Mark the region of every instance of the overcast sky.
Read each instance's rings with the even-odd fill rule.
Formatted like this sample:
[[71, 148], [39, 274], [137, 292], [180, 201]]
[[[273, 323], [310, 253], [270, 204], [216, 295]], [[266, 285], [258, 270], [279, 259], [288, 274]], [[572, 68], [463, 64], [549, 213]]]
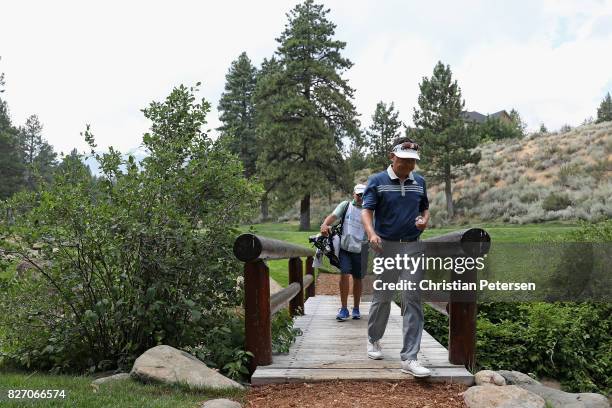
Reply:
[[[149, 125], [140, 112], [150, 101], [163, 99], [177, 84], [192, 85], [201, 80], [201, 94], [214, 106], [208, 119], [210, 129], [219, 126], [216, 108], [230, 63], [244, 50], [257, 66], [276, 50], [276, 39], [286, 23], [286, 13], [297, 3], [293, 1], [73, 1], [4, 1], [0, 7], [0, 70], [5, 73], [5, 93], [14, 123], [20, 126], [30, 114], [38, 114], [44, 126], [44, 135], [58, 151], [68, 152], [72, 148], [86, 149], [80, 133], [89, 122], [101, 148], [112, 145], [124, 151], [137, 147]], [[345, 53], [355, 64], [345, 75], [356, 90], [355, 102], [363, 125], [368, 126], [377, 101], [394, 102], [403, 121], [410, 125], [418, 94], [418, 84], [423, 76], [430, 76], [437, 60], [449, 64], [466, 100], [466, 109], [487, 113], [516, 108], [533, 130], [543, 121], [550, 130], [567, 123], [575, 126], [594, 114], [605, 93], [612, 90], [612, 1], [372, 1], [325, 1], [331, 12], [328, 17], [337, 24], [336, 38], [347, 42]]]

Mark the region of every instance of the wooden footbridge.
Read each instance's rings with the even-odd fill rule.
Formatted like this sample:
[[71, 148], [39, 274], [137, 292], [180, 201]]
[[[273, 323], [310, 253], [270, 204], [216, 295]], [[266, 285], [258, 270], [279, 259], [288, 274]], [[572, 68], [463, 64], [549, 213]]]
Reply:
[[[338, 296], [315, 296], [315, 279], [312, 265], [314, 250], [300, 246], [251, 234], [243, 234], [236, 239], [233, 252], [239, 260], [245, 262], [244, 272], [246, 349], [255, 355], [251, 361], [252, 384], [260, 384], [294, 382], [311, 382], [340, 379], [355, 380], [383, 380], [412, 379], [412, 375], [401, 373], [399, 352], [402, 346], [402, 320], [400, 308], [393, 303], [385, 335], [381, 341], [384, 354], [384, 360], [372, 360], [367, 357], [367, 324], [370, 301], [361, 302], [362, 319], [337, 322], [335, 316], [340, 303]], [[460, 302], [453, 301], [452, 296], [447, 303], [432, 304], [437, 311], [449, 315], [449, 343], [448, 350], [424, 330], [418, 358], [424, 366], [430, 369], [433, 374], [426, 380], [473, 384], [473, 376], [465, 367], [473, 367], [475, 350], [476, 306], [475, 298], [468, 302], [463, 296]], [[273, 355], [271, 343], [271, 316], [283, 308], [288, 302], [291, 315], [295, 317], [295, 327], [300, 329], [302, 333], [286, 354]], [[289, 259], [289, 286], [270, 297], [269, 274], [266, 259]], [[484, 230], [470, 229], [431, 239], [450, 244], [450, 248], [462, 246], [460, 242], [480, 240], [489, 242], [488, 234]], [[306, 257], [305, 265], [300, 257]]]

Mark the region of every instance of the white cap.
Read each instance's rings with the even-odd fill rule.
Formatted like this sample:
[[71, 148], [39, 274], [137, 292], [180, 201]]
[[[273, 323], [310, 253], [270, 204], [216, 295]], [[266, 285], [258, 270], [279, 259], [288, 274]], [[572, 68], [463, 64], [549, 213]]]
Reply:
[[402, 143], [397, 145], [392, 149], [392, 153], [396, 156], [400, 158], [412, 158], [417, 160], [421, 160], [418, 153], [413, 147], [417, 145], [413, 143]]
[[356, 184], [354, 188], [354, 194], [361, 194], [365, 191], [366, 185], [362, 184]]

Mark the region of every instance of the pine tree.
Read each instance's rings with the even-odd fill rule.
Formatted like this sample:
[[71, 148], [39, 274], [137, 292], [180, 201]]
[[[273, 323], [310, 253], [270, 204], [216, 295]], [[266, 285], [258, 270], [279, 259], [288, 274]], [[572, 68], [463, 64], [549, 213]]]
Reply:
[[37, 189], [40, 185], [50, 181], [56, 164], [56, 154], [53, 149], [42, 136], [42, 131], [43, 127], [39, 119], [36, 115], [31, 115], [26, 121], [25, 126], [19, 129], [19, 142], [22, 153], [23, 162], [25, 170], [25, 183], [27, 188], [32, 191]]
[[510, 117], [512, 121], [513, 126], [516, 130], [519, 137], [524, 137], [525, 135], [525, 131], [527, 127], [527, 125], [522, 119], [519, 113], [516, 109], [512, 109], [509, 114]]
[[74, 184], [80, 184], [84, 182], [91, 183], [95, 182], [89, 167], [85, 164], [83, 155], [79, 154], [78, 150], [75, 147], [70, 153], [62, 158], [55, 170], [58, 174], [61, 174], [63, 181]]
[[372, 116], [372, 123], [366, 132], [368, 142], [370, 150], [370, 165], [377, 169], [385, 167], [389, 163], [388, 154], [390, 151], [393, 140], [401, 135], [400, 127], [404, 124], [398, 118], [400, 113], [395, 110], [393, 102], [388, 106], [382, 101], [377, 104], [374, 114]]
[[[8, 198], [21, 189], [23, 181], [23, 166], [17, 136], [19, 131], [12, 125], [7, 102], [0, 98], [0, 201]], [[4, 90], [4, 74], [0, 72], [0, 95]]]
[[244, 51], [231, 65], [226, 76], [225, 90], [221, 97], [218, 108], [223, 125], [218, 129], [221, 133], [221, 139], [226, 143], [231, 151], [239, 156], [243, 164], [245, 177], [250, 177], [255, 174], [257, 155], [257, 151], [254, 104], [252, 99], [256, 84], [257, 69], [252, 64], [246, 53]]
[[596, 123], [607, 121], [612, 121], [612, 99], [609, 91], [606, 96], [602, 101], [597, 111], [597, 118]]
[[539, 133], [543, 134], [548, 133], [548, 129], [546, 127], [544, 123], [541, 123], [539, 131]]
[[276, 52], [279, 66], [271, 74], [261, 76], [256, 93], [256, 104], [258, 112], [258, 134], [262, 151], [258, 164], [269, 183], [275, 184], [276, 193], [282, 201], [289, 203], [300, 199], [300, 230], [310, 229], [310, 195], [317, 191], [324, 193], [332, 185], [348, 188], [349, 179], [342, 155], [344, 137], [355, 138], [359, 131], [355, 108], [351, 102], [354, 91], [342, 77], [343, 72], [351, 67], [352, 63], [340, 54], [347, 44], [333, 39], [336, 26], [326, 18], [330, 10], [307, 0], [288, 13], [288, 23], [278, 40], [279, 46]]
[[452, 73], [449, 66], [444, 66], [443, 62], [438, 62], [430, 79], [425, 77], [420, 84], [420, 94], [418, 98], [419, 109], [414, 109], [413, 120], [419, 131], [420, 140], [423, 145], [419, 166], [423, 167], [427, 172], [428, 177], [436, 181], [443, 181], [445, 185], [445, 192], [448, 215], [451, 219], [454, 215], [451, 182], [457, 175], [456, 167], [470, 163], [477, 163], [480, 158], [480, 154], [470, 152], [478, 143], [478, 135], [465, 126], [461, 114], [465, 105], [461, 95], [461, 90], [456, 81], [452, 81]]

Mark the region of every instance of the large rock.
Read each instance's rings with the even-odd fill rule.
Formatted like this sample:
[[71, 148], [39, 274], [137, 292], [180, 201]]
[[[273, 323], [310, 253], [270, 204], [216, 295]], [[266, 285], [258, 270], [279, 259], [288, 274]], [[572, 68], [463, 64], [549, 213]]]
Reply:
[[135, 362], [130, 374], [134, 378], [146, 382], [160, 382], [170, 384], [181, 384], [196, 388], [204, 389], [209, 388], [215, 389], [232, 388], [244, 389], [244, 387], [236, 382], [223, 376], [216, 371], [209, 368], [199, 360], [193, 356], [187, 353], [166, 345], [160, 345], [148, 350], [139, 357]]
[[607, 398], [602, 395], [593, 393], [569, 393], [539, 384], [524, 384], [519, 386], [543, 398], [554, 408], [609, 408], [610, 406]]
[[541, 384], [529, 376], [523, 373], [516, 371], [499, 370], [496, 372], [505, 378], [507, 384], [512, 385], [537, 384]]
[[241, 408], [241, 404], [237, 402], [227, 399], [215, 399], [213, 400], [209, 400], [204, 403], [201, 407], [202, 408]]
[[505, 378], [507, 383], [516, 385], [543, 398], [554, 408], [610, 408], [609, 400], [603, 395], [594, 393], [570, 393], [546, 386], [526, 375], [516, 371], [507, 371], [501, 370], [496, 372]]
[[129, 373], [120, 373], [113, 375], [99, 378], [93, 381], [92, 380], [92, 385], [96, 385], [98, 386], [105, 383], [113, 381], [118, 381], [130, 379], [131, 377]]
[[488, 370], [481, 370], [474, 375], [475, 383], [477, 385], [486, 385], [490, 384], [500, 386], [506, 385], [506, 382], [503, 376], [498, 373], [494, 371]]
[[513, 385], [501, 386], [495, 386], [487, 385], [485, 386], [476, 386], [470, 387], [467, 391], [463, 393], [464, 400], [469, 408], [545, 408], [545, 402], [543, 398], [524, 389], [518, 386]]

